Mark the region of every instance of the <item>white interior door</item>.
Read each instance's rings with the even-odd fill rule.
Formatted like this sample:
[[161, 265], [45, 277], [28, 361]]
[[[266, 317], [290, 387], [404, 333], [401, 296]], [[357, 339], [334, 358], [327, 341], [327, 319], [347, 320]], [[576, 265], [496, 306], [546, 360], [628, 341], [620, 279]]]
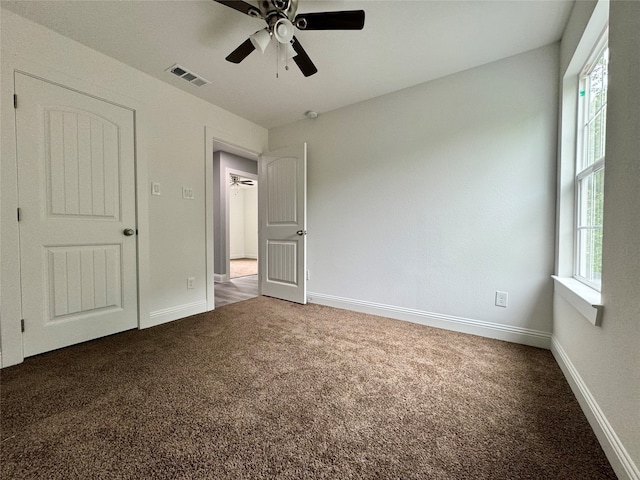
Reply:
[[133, 111], [21, 74], [16, 74], [16, 92], [19, 100], [16, 114], [20, 219], [20, 252], [24, 330], [24, 355], [28, 356], [137, 327], [137, 297], [135, 216], [134, 143]]
[[260, 249], [259, 253], [261, 274], [260, 278], [261, 294], [303, 304], [307, 302], [306, 286], [306, 143], [263, 154], [260, 160], [259, 201], [261, 208]]

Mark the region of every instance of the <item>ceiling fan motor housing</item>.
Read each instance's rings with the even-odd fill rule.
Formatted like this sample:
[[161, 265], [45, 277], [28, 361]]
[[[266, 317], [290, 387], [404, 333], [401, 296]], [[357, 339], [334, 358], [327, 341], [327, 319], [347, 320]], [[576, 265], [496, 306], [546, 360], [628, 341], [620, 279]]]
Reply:
[[288, 0], [272, 0], [273, 5], [279, 10], [284, 10], [288, 8], [288, 4], [289, 4]]
[[265, 19], [271, 24], [269, 17], [274, 17], [276, 21], [280, 18], [288, 18], [290, 19], [294, 17], [297, 10], [298, 0], [260, 0], [258, 4], [260, 11]]

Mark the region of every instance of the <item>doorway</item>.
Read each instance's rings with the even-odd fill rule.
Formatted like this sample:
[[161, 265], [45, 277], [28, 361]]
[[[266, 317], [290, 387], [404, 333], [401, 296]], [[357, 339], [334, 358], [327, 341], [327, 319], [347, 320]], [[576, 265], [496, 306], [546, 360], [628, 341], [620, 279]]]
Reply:
[[218, 149], [213, 151], [212, 173], [213, 183], [212, 195], [210, 203], [213, 213], [213, 264], [214, 269], [213, 282], [213, 296], [216, 307], [259, 296], [258, 272], [238, 278], [231, 278], [231, 260], [247, 258], [256, 263], [258, 255], [258, 200], [257, 190], [258, 156], [214, 141]]
[[[230, 169], [225, 167], [224, 156], [231, 152], [254, 171], [247, 177], [258, 179], [258, 159], [261, 165], [259, 199], [259, 250], [260, 264], [257, 277], [257, 295], [267, 295], [304, 304], [306, 300], [306, 197], [306, 143], [281, 149], [264, 155], [248, 146], [261, 147], [249, 139], [225, 141], [225, 133], [205, 127], [205, 148], [206, 246], [207, 310], [223, 305], [216, 298], [218, 293], [230, 279], [226, 260], [229, 256], [226, 234], [228, 227], [228, 221], [226, 193], [229, 187], [226, 179]], [[273, 227], [269, 232], [264, 231], [266, 226]], [[243, 172], [233, 172], [243, 176]]]
[[229, 240], [229, 280], [258, 274], [258, 209], [257, 180], [231, 173], [229, 177], [230, 188], [227, 194], [229, 226], [228, 232]]
[[257, 297], [259, 295], [258, 288], [258, 211], [257, 180], [235, 173], [230, 173], [228, 179], [229, 188], [227, 194], [228, 223], [227, 236], [229, 254], [227, 258], [228, 262], [227, 271], [229, 275], [228, 281], [221, 281], [215, 284], [215, 302], [217, 307]]

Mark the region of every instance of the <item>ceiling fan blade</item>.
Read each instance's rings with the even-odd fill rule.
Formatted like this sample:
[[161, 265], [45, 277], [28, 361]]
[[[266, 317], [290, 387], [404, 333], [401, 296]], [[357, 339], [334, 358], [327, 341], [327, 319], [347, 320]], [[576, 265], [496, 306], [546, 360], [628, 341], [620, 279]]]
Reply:
[[364, 10], [355, 10], [351, 11], [324, 12], [312, 13], [304, 13], [296, 16], [294, 23], [299, 29], [304, 30], [360, 30], [364, 28], [365, 14]]
[[227, 61], [237, 64], [241, 62], [251, 53], [256, 49], [249, 38], [238, 47], [231, 53], [226, 57]]
[[293, 59], [298, 66], [305, 77], [307, 77], [317, 73], [317, 69], [305, 51], [300, 43], [294, 35], [292, 42], [292, 46], [297, 54]]
[[261, 18], [261, 14], [259, 10], [255, 7], [241, 0], [213, 0], [219, 3], [234, 9], [250, 16], [257, 18]]

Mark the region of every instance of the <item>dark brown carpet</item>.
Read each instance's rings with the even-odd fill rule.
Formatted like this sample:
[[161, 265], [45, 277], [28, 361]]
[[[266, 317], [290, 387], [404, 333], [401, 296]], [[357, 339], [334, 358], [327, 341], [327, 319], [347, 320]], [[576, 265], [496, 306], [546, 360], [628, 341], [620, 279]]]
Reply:
[[615, 477], [569, 387], [549, 351], [430, 328], [413, 324], [313, 305], [306, 306], [260, 297], [148, 330], [133, 331], [35, 357], [1, 372], [2, 479], [243, 479], [266, 478], [304, 479], [603, 479]]

